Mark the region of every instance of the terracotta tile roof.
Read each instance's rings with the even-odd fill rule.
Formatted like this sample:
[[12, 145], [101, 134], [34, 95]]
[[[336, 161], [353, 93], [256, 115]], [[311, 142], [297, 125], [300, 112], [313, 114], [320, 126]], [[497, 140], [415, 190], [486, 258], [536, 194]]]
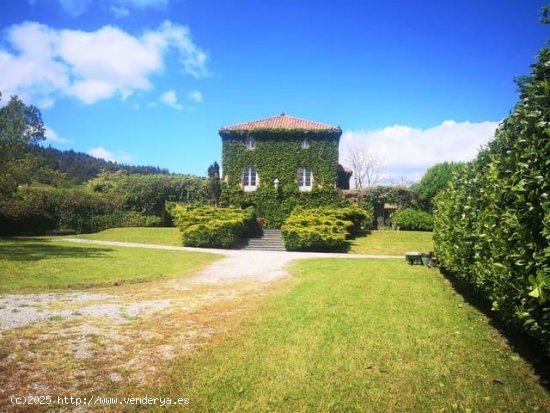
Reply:
[[250, 130], [273, 129], [306, 130], [330, 131], [341, 132], [340, 126], [334, 127], [326, 124], [310, 121], [287, 115], [283, 113], [282, 114], [268, 118], [242, 123], [220, 128], [219, 132], [230, 131]]

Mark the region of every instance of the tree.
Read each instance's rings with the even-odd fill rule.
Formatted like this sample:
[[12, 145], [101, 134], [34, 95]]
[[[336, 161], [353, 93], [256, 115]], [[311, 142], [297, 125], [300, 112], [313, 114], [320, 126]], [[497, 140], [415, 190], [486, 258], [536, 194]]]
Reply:
[[29, 152], [29, 146], [34, 145], [45, 139], [45, 131], [40, 112], [36, 107], [26, 105], [16, 96], [12, 96], [6, 106], [0, 108], [0, 194], [8, 195], [16, 191], [19, 185], [23, 183], [30, 183], [35, 176], [45, 170], [40, 160]]
[[418, 207], [430, 213], [433, 209], [435, 196], [441, 191], [446, 188], [447, 184], [452, 177], [455, 171], [459, 170], [463, 163], [445, 162], [434, 165], [429, 168], [422, 178], [420, 182], [413, 187], [417, 197]]
[[218, 206], [221, 194], [220, 169], [218, 164], [215, 160], [215, 162], [209, 166], [208, 171], [209, 182], [208, 186], [210, 198], [215, 206]]
[[354, 183], [355, 189], [361, 189], [374, 186], [380, 181], [382, 174], [382, 162], [378, 154], [364, 142], [355, 140], [349, 142], [345, 150], [344, 157], [345, 162], [352, 168], [353, 172]]

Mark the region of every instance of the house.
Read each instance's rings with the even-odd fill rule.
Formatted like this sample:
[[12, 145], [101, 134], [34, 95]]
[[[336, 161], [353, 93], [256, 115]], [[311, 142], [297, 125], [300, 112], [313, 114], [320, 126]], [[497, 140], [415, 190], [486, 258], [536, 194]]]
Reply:
[[222, 139], [222, 178], [231, 187], [239, 187], [246, 192], [255, 192], [267, 187], [287, 189], [294, 188], [301, 192], [309, 192], [316, 188], [320, 189], [341, 187], [349, 189], [349, 180], [351, 173], [338, 165], [338, 152], [339, 140], [342, 133], [341, 128], [298, 118], [281, 113], [280, 115], [220, 128], [219, 133]]

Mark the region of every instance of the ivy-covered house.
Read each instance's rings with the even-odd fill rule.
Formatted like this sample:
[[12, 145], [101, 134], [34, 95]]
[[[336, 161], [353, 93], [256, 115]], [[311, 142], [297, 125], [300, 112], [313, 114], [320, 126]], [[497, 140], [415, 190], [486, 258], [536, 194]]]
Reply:
[[269, 226], [279, 226], [294, 206], [306, 204], [323, 204], [324, 200], [333, 199], [337, 188], [349, 189], [349, 180], [351, 173], [338, 165], [338, 147], [342, 131], [340, 127], [297, 118], [283, 113], [276, 116], [220, 128], [219, 133], [222, 139], [222, 178], [226, 186], [226, 202], [230, 204], [253, 204], [264, 215]]
[[290, 116], [283, 113], [281, 115], [220, 128], [219, 133], [222, 139], [222, 159], [223, 179], [231, 185], [238, 184], [245, 191], [255, 191], [262, 186], [278, 186], [295, 185], [299, 191], [310, 191], [315, 187], [336, 187], [338, 183], [338, 145], [342, 132], [341, 128]]

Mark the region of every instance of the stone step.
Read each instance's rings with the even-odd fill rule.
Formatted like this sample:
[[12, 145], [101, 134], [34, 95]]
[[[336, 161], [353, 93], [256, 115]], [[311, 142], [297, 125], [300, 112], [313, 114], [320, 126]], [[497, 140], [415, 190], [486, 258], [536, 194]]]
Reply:
[[244, 246], [247, 247], [259, 247], [257, 248], [264, 247], [280, 247], [282, 248], [284, 244], [281, 242], [250, 242]]
[[251, 238], [246, 241], [242, 249], [249, 250], [255, 250], [259, 251], [263, 250], [268, 251], [285, 251], [284, 245], [282, 239], [281, 231], [274, 229], [267, 229], [263, 231], [262, 236], [257, 238]]
[[250, 246], [248, 246], [244, 248], [244, 250], [249, 251], [286, 251], [284, 247], [280, 246], [274, 246], [270, 247], [266, 246], [260, 246], [256, 247]]

